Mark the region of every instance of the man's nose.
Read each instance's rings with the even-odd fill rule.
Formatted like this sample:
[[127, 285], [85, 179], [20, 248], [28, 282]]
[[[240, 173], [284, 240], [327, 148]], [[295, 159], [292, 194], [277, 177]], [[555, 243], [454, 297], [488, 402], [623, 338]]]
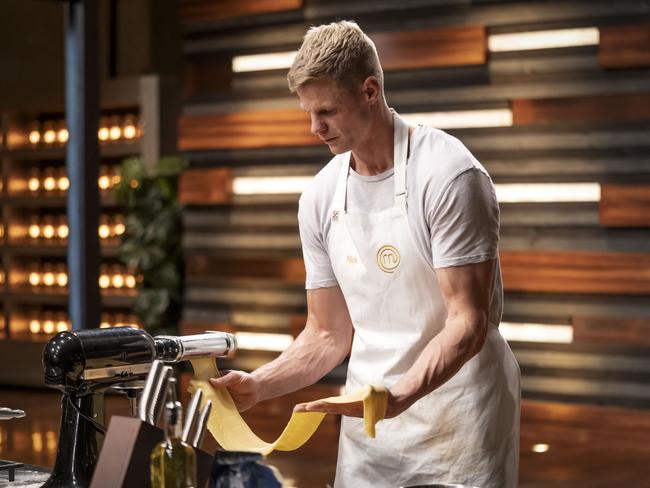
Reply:
[[311, 120], [311, 133], [317, 136], [321, 133], [325, 132], [326, 128], [326, 124], [320, 119], [317, 117], [312, 117]]

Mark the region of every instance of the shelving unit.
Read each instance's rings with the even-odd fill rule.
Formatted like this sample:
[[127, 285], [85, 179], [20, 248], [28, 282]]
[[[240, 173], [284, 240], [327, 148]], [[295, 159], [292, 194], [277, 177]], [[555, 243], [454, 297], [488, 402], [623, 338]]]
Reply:
[[[0, 302], [2, 309], [0, 320], [0, 355], [11, 356], [9, 364], [16, 364], [16, 371], [0, 372], [0, 383], [38, 386], [42, 384], [40, 361], [42, 346], [58, 331], [71, 329], [68, 321], [67, 256], [67, 190], [64, 105], [62, 101], [39, 112], [0, 112], [0, 166], [2, 177], [0, 184]], [[177, 93], [175, 80], [153, 75], [144, 77], [107, 81], [103, 85], [99, 136], [100, 142], [100, 177], [98, 183], [101, 198], [100, 241], [102, 264], [100, 275], [102, 327], [137, 323], [130, 309], [133, 299], [137, 294], [137, 276], [118, 261], [119, 236], [124, 230], [123, 216], [109, 189], [120, 181], [118, 166], [125, 157], [140, 155], [148, 165], [154, 165], [162, 154], [174, 154], [176, 147]]]

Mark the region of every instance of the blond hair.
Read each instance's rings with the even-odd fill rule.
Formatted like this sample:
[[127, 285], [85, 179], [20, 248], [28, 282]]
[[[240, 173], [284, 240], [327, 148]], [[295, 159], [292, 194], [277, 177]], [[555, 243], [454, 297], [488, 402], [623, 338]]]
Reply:
[[302, 85], [322, 76], [331, 76], [339, 85], [353, 86], [358, 83], [362, 83], [368, 76], [375, 76], [383, 89], [383, 73], [374, 43], [360, 28], [354, 21], [340, 21], [334, 23], [313, 27], [308, 30], [305, 36], [301, 47], [289, 70], [287, 77], [289, 89], [293, 94]]

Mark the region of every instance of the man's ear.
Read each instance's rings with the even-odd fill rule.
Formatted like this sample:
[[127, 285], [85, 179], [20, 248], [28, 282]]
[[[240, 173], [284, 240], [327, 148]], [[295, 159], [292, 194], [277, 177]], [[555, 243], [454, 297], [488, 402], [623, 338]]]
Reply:
[[379, 99], [380, 91], [380, 86], [378, 81], [376, 77], [371, 75], [364, 80], [363, 87], [363, 93], [366, 101], [370, 104], [374, 104]]

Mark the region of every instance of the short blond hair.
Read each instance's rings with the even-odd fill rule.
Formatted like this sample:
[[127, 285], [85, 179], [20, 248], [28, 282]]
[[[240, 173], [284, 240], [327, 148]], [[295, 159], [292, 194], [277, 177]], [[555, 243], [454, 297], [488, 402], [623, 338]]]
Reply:
[[289, 70], [287, 77], [289, 89], [293, 94], [301, 86], [308, 82], [323, 76], [330, 76], [340, 85], [352, 86], [356, 83], [361, 83], [369, 76], [375, 76], [383, 89], [383, 73], [374, 43], [361, 29], [354, 21], [343, 21], [312, 27], [307, 31], [300, 49]]

